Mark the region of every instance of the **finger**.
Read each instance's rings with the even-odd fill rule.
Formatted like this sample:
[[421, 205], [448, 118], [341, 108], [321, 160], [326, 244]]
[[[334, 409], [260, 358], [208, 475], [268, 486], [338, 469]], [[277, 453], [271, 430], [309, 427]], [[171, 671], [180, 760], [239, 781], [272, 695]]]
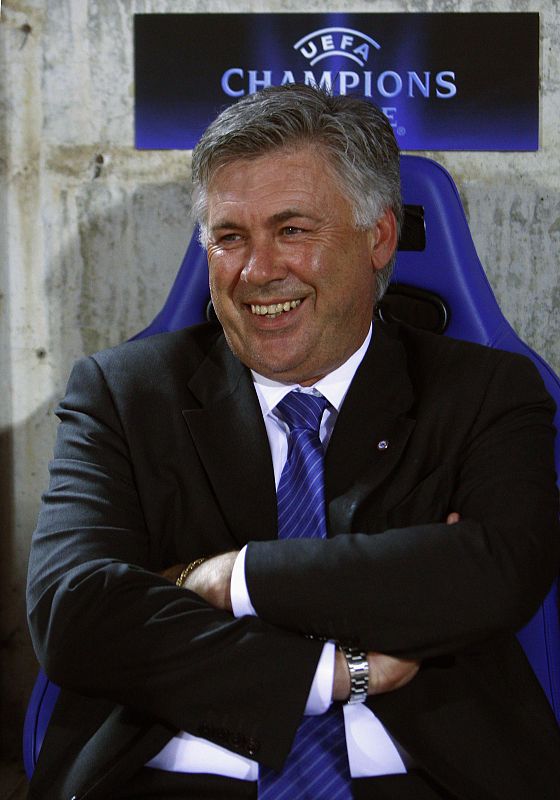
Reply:
[[370, 670], [369, 679], [368, 694], [372, 695], [386, 693], [400, 688], [410, 682], [415, 676], [419, 670], [420, 662], [415, 660], [400, 659], [371, 651], [368, 654], [368, 659]]
[[459, 513], [455, 512], [450, 512], [452, 513], [449, 513], [446, 519], [446, 524], [450, 525], [455, 524], [460, 521], [460, 517]]

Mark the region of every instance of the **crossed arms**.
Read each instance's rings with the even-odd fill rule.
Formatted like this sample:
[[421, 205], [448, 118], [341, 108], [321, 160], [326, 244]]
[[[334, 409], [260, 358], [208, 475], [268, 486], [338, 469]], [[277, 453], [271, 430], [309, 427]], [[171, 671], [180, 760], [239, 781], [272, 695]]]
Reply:
[[[118, 368], [90, 358], [76, 367], [60, 412], [61, 424], [51, 481], [35, 537], [30, 565], [29, 608], [35, 648], [51, 679], [70, 689], [131, 706], [176, 728], [198, 733], [209, 720], [224, 721], [261, 741], [263, 762], [280, 764], [304, 706], [322, 645], [302, 635], [312, 633], [355, 643], [373, 654], [383, 653], [404, 667], [404, 680], [411, 678], [421, 660], [450, 653], [521, 626], [535, 610], [557, 569], [557, 504], [551, 453], [551, 405], [529, 368], [504, 363], [495, 368], [461, 451], [446, 509], [459, 511], [462, 520], [451, 526], [429, 521], [380, 532], [334, 537], [328, 540], [251, 542], [245, 563], [248, 587], [259, 618], [234, 619], [227, 609], [227, 580], [216, 580], [210, 589], [222, 598], [204, 599], [205, 569], [196, 570], [185, 592], [158, 573], [179, 561], [176, 542], [179, 527], [189, 525], [189, 511], [173, 506], [177, 527], [172, 536], [150, 529], [148, 509], [152, 500], [164, 504], [164, 495], [156, 492], [161, 464], [141, 470], [136, 462], [144, 447], [149, 454], [152, 407], [131, 421], [124, 416], [135, 401], [113, 381]], [[225, 529], [220, 538], [211, 530], [209, 554], [235, 548]], [[390, 666], [386, 683], [372, 689], [383, 691], [399, 682]], [[342, 698], [348, 690], [343, 681], [335, 690]], [[187, 505], [198, 502], [186, 487]], [[158, 391], [158, 404], [164, 403], [165, 385]], [[185, 469], [194, 473], [194, 458]], [[171, 431], [178, 440], [183, 428]], [[172, 456], [186, 458], [184, 450]]]

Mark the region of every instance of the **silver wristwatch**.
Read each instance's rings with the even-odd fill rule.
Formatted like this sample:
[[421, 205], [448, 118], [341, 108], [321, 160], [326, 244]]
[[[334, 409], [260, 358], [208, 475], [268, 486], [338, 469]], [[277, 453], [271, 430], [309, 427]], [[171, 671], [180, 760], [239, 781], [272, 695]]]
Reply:
[[369, 666], [366, 653], [355, 648], [348, 647], [338, 644], [339, 648], [346, 658], [350, 675], [350, 684], [351, 682], [350, 695], [346, 703], [352, 704], [355, 703], [363, 703], [367, 697], [369, 674]]

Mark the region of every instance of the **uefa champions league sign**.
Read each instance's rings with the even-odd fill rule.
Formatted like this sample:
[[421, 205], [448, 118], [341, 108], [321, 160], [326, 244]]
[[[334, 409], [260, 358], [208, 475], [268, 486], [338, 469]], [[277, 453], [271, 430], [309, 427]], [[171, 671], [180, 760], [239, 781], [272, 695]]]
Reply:
[[191, 149], [209, 123], [224, 106], [263, 87], [297, 82], [320, 86], [337, 94], [356, 94], [378, 105], [390, 120], [401, 147], [406, 150], [534, 150], [538, 148], [539, 19], [537, 13], [476, 14], [142, 14], [135, 17], [136, 147], [147, 149]]

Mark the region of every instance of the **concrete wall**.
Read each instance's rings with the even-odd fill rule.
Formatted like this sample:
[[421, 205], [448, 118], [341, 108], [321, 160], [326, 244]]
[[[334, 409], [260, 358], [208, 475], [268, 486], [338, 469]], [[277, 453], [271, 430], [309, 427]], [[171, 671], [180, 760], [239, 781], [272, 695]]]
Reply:
[[[63, 392], [69, 368], [76, 357], [119, 342], [141, 329], [160, 307], [190, 236], [189, 203], [189, 153], [135, 151], [133, 145], [133, 96], [132, 14], [147, 12], [300, 11], [300, 0], [229, 1], [191, 0], [3, 0], [0, 33], [0, 167], [3, 179], [0, 201], [0, 526], [2, 752], [10, 757], [19, 751], [19, 728], [36, 667], [27, 632], [24, 611], [24, 590], [27, 555], [55, 433], [54, 406]], [[541, 149], [536, 153], [434, 154], [456, 177], [466, 204], [478, 250], [504, 310], [519, 333], [560, 371], [558, 248], [560, 237], [560, 147], [559, 0], [538, 3], [519, 0], [429, 2], [420, 0], [335, 0], [309, 0], [307, 10], [394, 11], [541, 11]]]

